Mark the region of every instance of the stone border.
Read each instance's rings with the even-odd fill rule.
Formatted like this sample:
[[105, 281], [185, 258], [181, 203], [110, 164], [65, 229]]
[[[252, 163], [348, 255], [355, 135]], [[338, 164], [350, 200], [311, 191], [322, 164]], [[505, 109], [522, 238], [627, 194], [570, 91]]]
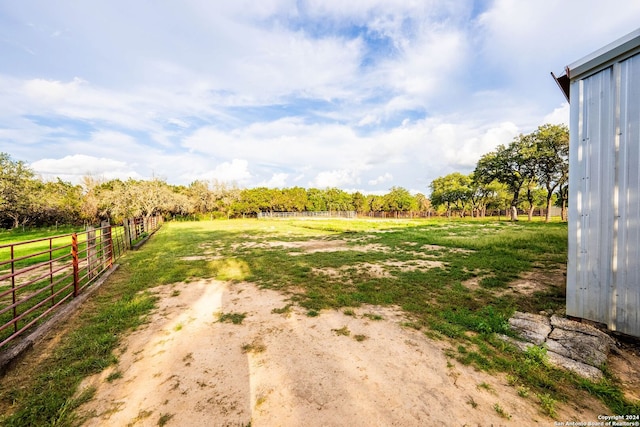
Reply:
[[521, 335], [525, 341], [519, 341], [503, 335], [499, 337], [523, 351], [534, 345], [546, 346], [549, 363], [572, 371], [590, 380], [597, 381], [604, 377], [600, 368], [607, 360], [610, 350], [616, 347], [615, 341], [608, 335], [592, 326], [555, 315], [550, 317], [530, 313], [516, 312], [509, 322], [511, 329]]

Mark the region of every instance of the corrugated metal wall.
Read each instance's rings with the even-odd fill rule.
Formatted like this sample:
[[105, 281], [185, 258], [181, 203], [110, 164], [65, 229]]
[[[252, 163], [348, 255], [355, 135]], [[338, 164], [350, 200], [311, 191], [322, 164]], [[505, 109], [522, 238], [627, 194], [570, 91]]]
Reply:
[[571, 81], [571, 105], [569, 247], [567, 282], [567, 314], [607, 324], [610, 329], [640, 337], [640, 202], [640, 54], [600, 70], [595, 74]]
[[640, 54], [620, 63], [620, 135], [618, 184], [619, 188], [618, 210], [619, 220], [617, 255], [617, 269], [615, 279], [617, 292], [616, 315], [617, 330], [640, 337]]

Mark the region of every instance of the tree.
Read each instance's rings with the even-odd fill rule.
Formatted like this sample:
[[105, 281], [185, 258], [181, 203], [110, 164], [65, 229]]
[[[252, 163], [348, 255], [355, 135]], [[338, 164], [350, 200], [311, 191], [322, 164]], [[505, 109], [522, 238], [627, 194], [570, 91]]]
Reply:
[[551, 207], [553, 194], [561, 185], [568, 181], [568, 174], [569, 164], [568, 160], [569, 150], [569, 129], [564, 125], [552, 125], [548, 124], [539, 127], [532, 135], [536, 145], [536, 177], [538, 181], [546, 190], [546, 222], [551, 221]]
[[520, 194], [523, 186], [535, 178], [535, 146], [531, 135], [523, 135], [521, 134], [512, 141], [508, 146], [500, 145], [494, 151], [482, 156], [478, 163], [474, 172], [474, 175], [481, 183], [488, 184], [495, 180], [506, 185], [511, 194], [511, 221], [517, 221], [517, 208], [520, 201]]
[[443, 177], [436, 178], [430, 185], [432, 191], [430, 196], [432, 204], [437, 207], [442, 205], [446, 206], [448, 218], [453, 210], [457, 210], [462, 218], [465, 214], [466, 208], [470, 201], [473, 191], [471, 186], [472, 182], [472, 178], [468, 175], [464, 175], [458, 172], [454, 172]]
[[415, 196], [415, 199], [418, 211], [423, 214], [428, 213], [430, 213], [432, 209], [431, 200], [421, 193], [417, 193]]
[[349, 211], [353, 210], [353, 207], [351, 197], [349, 194], [342, 190], [334, 187], [335, 188], [327, 188], [325, 191], [325, 198], [328, 211]]
[[83, 198], [81, 186], [62, 181], [58, 178], [57, 180], [48, 182], [36, 181], [32, 187], [32, 198], [29, 215], [30, 221], [37, 225], [44, 226], [63, 224], [71, 224], [78, 223], [82, 217]]
[[405, 212], [412, 211], [417, 209], [417, 203], [409, 191], [401, 187], [394, 187], [389, 190], [391, 191], [384, 196], [386, 211], [394, 212], [397, 218], [399, 212]]
[[354, 208], [358, 214], [362, 214], [367, 212], [368, 210], [368, 206], [366, 202], [366, 198], [363, 194], [359, 192], [355, 192], [352, 196], [352, 200], [351, 202]]
[[305, 211], [316, 212], [324, 211], [328, 210], [327, 206], [324, 192], [322, 190], [315, 188], [311, 188], [307, 190], [307, 203], [305, 207]]
[[369, 211], [374, 213], [379, 212], [383, 212], [385, 208], [385, 201], [383, 196], [375, 195], [368, 195], [367, 198], [367, 203], [369, 207]]
[[22, 161], [13, 161], [7, 153], [0, 153], [0, 220], [2, 226], [9, 225], [13, 228], [26, 224], [29, 219], [31, 205], [33, 198], [35, 183], [33, 171]]
[[186, 189], [186, 195], [188, 196], [195, 211], [200, 214], [205, 214], [211, 212], [215, 209], [215, 202], [214, 195], [210, 189], [207, 181], [202, 180], [198, 180], [191, 183]]

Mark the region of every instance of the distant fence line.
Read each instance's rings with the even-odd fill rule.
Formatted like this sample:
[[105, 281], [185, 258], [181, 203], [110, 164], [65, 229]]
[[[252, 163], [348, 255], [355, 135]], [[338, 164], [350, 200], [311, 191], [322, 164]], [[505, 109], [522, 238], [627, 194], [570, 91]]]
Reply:
[[257, 217], [258, 219], [265, 218], [356, 218], [356, 211], [323, 211], [311, 212], [307, 211], [299, 212], [270, 212], [258, 212]]
[[89, 226], [86, 231], [53, 236], [26, 241], [0, 245], [0, 349], [34, 326], [43, 322], [61, 309], [65, 303], [77, 297], [107, 271], [111, 270], [115, 261], [129, 249], [136, 247], [136, 244], [155, 232], [162, 225], [162, 217], [150, 217], [126, 220], [123, 226], [111, 226], [107, 221], [96, 228]]
[[137, 243], [143, 240], [147, 236], [154, 233], [164, 222], [164, 218], [159, 215], [154, 216], [130, 218], [123, 221], [123, 224], [126, 241], [128, 242], [130, 248], [136, 247]]

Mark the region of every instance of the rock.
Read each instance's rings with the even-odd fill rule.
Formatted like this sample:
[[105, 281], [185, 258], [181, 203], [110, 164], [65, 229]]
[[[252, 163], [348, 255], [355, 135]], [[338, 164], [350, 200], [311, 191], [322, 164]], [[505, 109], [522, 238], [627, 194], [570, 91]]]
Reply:
[[557, 366], [570, 370], [583, 377], [593, 381], [598, 381], [603, 378], [603, 374], [598, 368], [572, 359], [561, 355], [552, 351], [548, 351], [547, 354], [549, 362]]
[[549, 336], [546, 342], [548, 350], [552, 351], [568, 358], [597, 367], [606, 362], [609, 351], [609, 347], [608, 342], [598, 337], [591, 335], [587, 335], [579, 332], [555, 328]]
[[497, 337], [503, 341], [504, 341], [514, 346], [519, 349], [519, 350], [524, 352], [525, 351], [530, 347], [534, 345], [533, 343], [525, 341], [520, 341], [508, 336], [501, 334], [497, 334]]
[[553, 315], [550, 320], [552, 327], [570, 331], [574, 331], [597, 337], [601, 340], [608, 343], [609, 348], [615, 347], [615, 342], [610, 336], [596, 328], [588, 324], [574, 321], [559, 316]]
[[537, 345], [542, 344], [552, 330], [549, 319], [545, 316], [527, 313], [516, 312], [513, 317], [509, 319], [509, 323], [512, 329], [522, 335], [527, 340]]
[[570, 320], [553, 314], [550, 319], [544, 315], [516, 312], [509, 322], [512, 329], [529, 342], [521, 342], [505, 336], [500, 337], [525, 352], [531, 345], [546, 345], [549, 362], [555, 365], [572, 371], [586, 378], [596, 381], [601, 379], [603, 375], [599, 368], [606, 362], [610, 350], [615, 347], [615, 342], [610, 336], [590, 325]]

